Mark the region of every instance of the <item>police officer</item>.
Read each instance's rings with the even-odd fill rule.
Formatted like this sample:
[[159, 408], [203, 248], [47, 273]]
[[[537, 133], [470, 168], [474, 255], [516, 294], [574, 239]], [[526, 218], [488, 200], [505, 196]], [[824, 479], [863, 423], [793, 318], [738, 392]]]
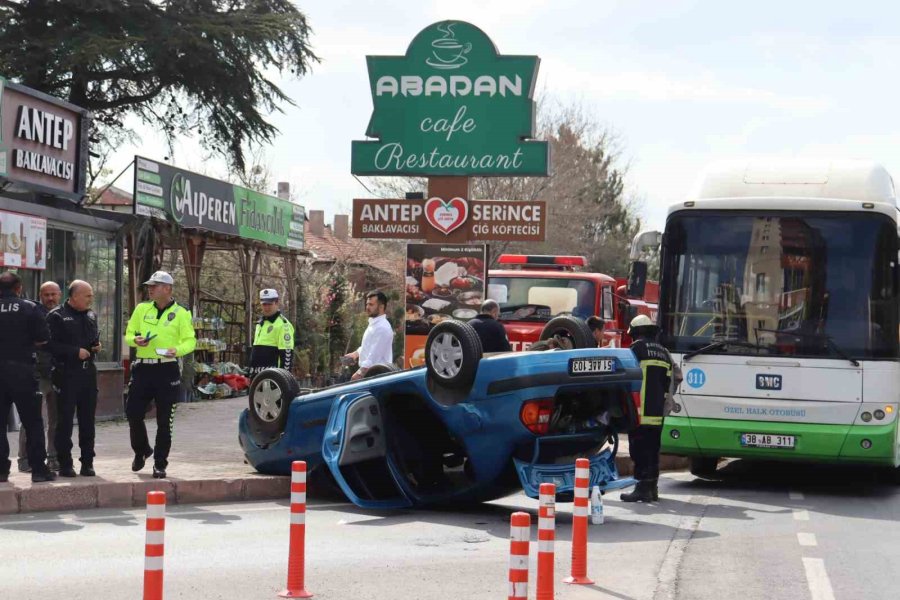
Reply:
[[256, 325], [250, 361], [250, 375], [254, 376], [266, 368], [278, 367], [290, 370], [294, 345], [294, 328], [287, 318], [280, 313], [279, 296], [275, 289], [263, 289], [259, 294], [263, 316]]
[[[137, 305], [127, 325], [125, 339], [129, 346], [137, 348], [136, 357], [132, 364], [126, 412], [129, 423], [131, 445], [135, 454], [131, 471], [140, 471], [149, 457], [154, 456], [153, 478], [165, 478], [174, 420], [175, 407], [181, 382], [181, 367], [179, 358], [194, 351], [196, 340], [190, 311], [177, 304], [173, 298], [173, 277], [167, 272], [157, 270], [145, 284], [148, 288], [149, 301]], [[156, 406], [157, 429], [155, 450], [150, 447], [144, 419], [152, 400]]]
[[[36, 356], [37, 360], [37, 370], [39, 377], [39, 390], [43, 396], [47, 411], [47, 418], [46, 422], [47, 430], [46, 440], [47, 444], [47, 467], [55, 471], [59, 469], [55, 444], [55, 437], [57, 418], [57, 397], [51, 380], [52, 360], [51, 354], [46, 351], [38, 351]], [[59, 306], [62, 294], [59, 285], [51, 280], [40, 285], [39, 296], [40, 303], [36, 306], [46, 320], [48, 313]], [[27, 456], [27, 433], [23, 427], [19, 434], [19, 449], [18, 468], [20, 472], [30, 472]]]
[[59, 475], [63, 477], [75, 477], [72, 454], [72, 438], [73, 420], [77, 412], [80, 455], [80, 475], [85, 476], [95, 476], [93, 467], [95, 434], [95, 418], [97, 399], [97, 374], [94, 359], [101, 348], [96, 314], [91, 309], [93, 298], [93, 289], [86, 281], [74, 280], [68, 288], [68, 301], [48, 314], [47, 323], [51, 333], [51, 340], [47, 346], [54, 358], [53, 380], [58, 391], [58, 418], [55, 440], [59, 465]]
[[33, 482], [53, 481], [56, 477], [45, 464], [46, 453], [41, 410], [41, 398], [38, 391], [34, 360], [35, 349], [46, 344], [49, 339], [49, 333], [46, 322], [34, 303], [19, 298], [22, 287], [20, 278], [12, 272], [0, 273], [0, 329], [3, 333], [0, 337], [0, 433], [0, 482], [8, 481], [10, 467], [8, 438], [5, 432], [11, 405], [15, 404], [27, 433], [27, 452]]
[[628, 434], [630, 456], [634, 463], [634, 473], [637, 484], [632, 492], [620, 495], [623, 502], [651, 502], [658, 499], [659, 455], [666, 398], [672, 375], [672, 360], [667, 350], [655, 341], [658, 329], [647, 315], [637, 315], [630, 323], [629, 334], [634, 340], [630, 348], [638, 360], [643, 374], [641, 393], [641, 425]]

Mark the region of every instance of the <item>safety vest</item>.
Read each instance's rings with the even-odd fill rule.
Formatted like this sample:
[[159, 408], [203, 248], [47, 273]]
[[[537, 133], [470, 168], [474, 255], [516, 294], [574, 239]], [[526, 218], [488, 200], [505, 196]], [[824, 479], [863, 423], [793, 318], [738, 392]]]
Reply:
[[632, 344], [631, 349], [638, 360], [642, 371], [641, 400], [641, 425], [662, 425], [664, 416], [666, 396], [672, 375], [672, 364], [668, 353], [664, 347], [654, 342], [640, 339]]
[[290, 369], [291, 356], [294, 348], [294, 327], [282, 314], [278, 313], [268, 318], [264, 317], [256, 324], [251, 359], [251, 367], [278, 367]]
[[[153, 301], [139, 303], [130, 318], [126, 330], [125, 340], [128, 345], [136, 348], [136, 357], [142, 359], [165, 358], [155, 351], [174, 347], [178, 358], [195, 351], [196, 339], [190, 311], [179, 305], [173, 301], [161, 311], [157, 307]], [[140, 347], [133, 341], [136, 336], [153, 337], [147, 346]]]

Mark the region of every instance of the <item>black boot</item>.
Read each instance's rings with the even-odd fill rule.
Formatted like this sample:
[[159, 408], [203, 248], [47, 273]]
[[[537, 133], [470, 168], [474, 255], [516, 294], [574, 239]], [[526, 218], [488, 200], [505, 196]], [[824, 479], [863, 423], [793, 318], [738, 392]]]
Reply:
[[92, 477], [96, 475], [95, 471], [93, 467], [92, 461], [86, 460], [82, 460], [80, 471], [80, 475]]
[[60, 477], [73, 478], [77, 476], [72, 464], [61, 463], [60, 468], [58, 472]]
[[45, 469], [32, 472], [31, 477], [32, 482], [50, 482], [56, 480], [56, 476], [53, 472], [46, 468]]
[[653, 501], [659, 501], [658, 480], [654, 479], [655, 480], [650, 480], [652, 497]]
[[153, 477], [159, 479], [166, 478], [166, 472], [165, 467], [161, 467], [154, 464], [153, 471]]
[[132, 464], [131, 468], [133, 472], [139, 472], [145, 465], [146, 459], [153, 455], [153, 450], [147, 449], [144, 453], [135, 455]]
[[652, 482], [648, 480], [641, 480], [643, 481], [638, 481], [633, 491], [629, 493], [625, 493], [620, 496], [620, 500], [624, 502], [646, 502], [648, 503], [653, 501], [653, 493]]

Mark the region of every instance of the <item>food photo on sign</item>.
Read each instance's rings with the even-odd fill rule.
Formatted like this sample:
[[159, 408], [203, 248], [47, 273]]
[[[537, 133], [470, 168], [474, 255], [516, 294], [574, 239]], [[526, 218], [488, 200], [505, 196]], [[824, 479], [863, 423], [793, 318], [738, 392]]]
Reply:
[[487, 245], [408, 244], [407, 250], [406, 285], [406, 313], [405, 324], [406, 342], [405, 361], [407, 368], [417, 367], [425, 364], [424, 348], [427, 337], [432, 327], [445, 320], [452, 319], [467, 321], [477, 315], [484, 299], [487, 252]]

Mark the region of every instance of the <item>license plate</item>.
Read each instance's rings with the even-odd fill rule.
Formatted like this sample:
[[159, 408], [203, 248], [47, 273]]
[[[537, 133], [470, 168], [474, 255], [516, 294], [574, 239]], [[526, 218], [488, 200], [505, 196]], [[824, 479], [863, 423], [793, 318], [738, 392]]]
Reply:
[[741, 433], [741, 445], [745, 447], [776, 448], [794, 449], [795, 445], [795, 436], [770, 434], [752, 433]]
[[614, 359], [610, 358], [576, 358], [569, 361], [569, 373], [572, 375], [588, 375], [606, 373], [610, 373], [614, 371]]

